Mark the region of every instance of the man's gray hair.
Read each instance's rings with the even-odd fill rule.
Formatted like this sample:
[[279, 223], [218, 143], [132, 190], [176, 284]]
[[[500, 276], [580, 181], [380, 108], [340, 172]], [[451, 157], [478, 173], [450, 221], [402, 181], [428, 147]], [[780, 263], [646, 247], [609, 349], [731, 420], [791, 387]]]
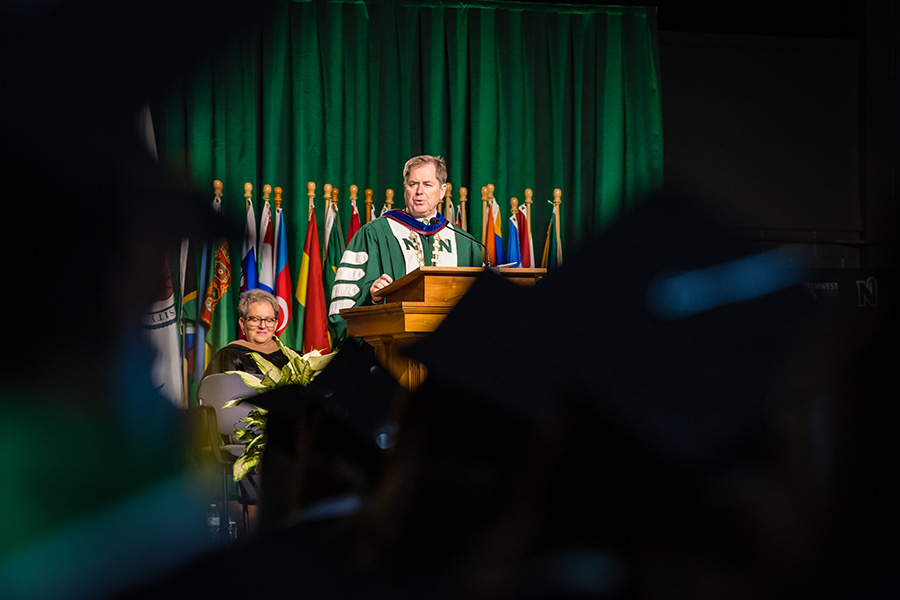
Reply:
[[447, 180], [447, 170], [446, 165], [442, 157], [438, 156], [425, 155], [421, 155], [412, 158], [407, 161], [403, 170], [403, 174], [404, 184], [408, 181], [410, 171], [415, 168], [428, 164], [434, 164], [436, 173], [436, 177], [440, 185], [444, 185]]

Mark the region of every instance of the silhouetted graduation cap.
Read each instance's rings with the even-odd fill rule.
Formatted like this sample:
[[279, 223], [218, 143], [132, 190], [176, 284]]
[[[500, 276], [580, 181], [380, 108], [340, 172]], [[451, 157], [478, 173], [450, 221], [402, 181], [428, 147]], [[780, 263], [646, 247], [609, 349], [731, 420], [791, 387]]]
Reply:
[[664, 193], [631, 210], [604, 233], [583, 243], [579, 250], [532, 288], [517, 287], [486, 271], [436, 331], [408, 353], [427, 366], [429, 376], [478, 393], [516, 417], [537, 420], [549, 418], [563, 400], [584, 402], [609, 425], [628, 429], [662, 461], [685, 468], [700, 467], [740, 444], [764, 419], [768, 387], [778, 366], [779, 352], [791, 327], [812, 301], [799, 285], [800, 277], [793, 258], [783, 250], [756, 254], [726, 235], [726, 224], [679, 196]]
[[[321, 407], [327, 415], [341, 426], [348, 434], [374, 448], [385, 449], [389, 447], [394, 425], [390, 413], [392, 402], [404, 391], [395, 378], [379, 364], [370, 345], [350, 343], [344, 346], [310, 384], [305, 386], [293, 385], [277, 388], [254, 397], [254, 404], [269, 410], [269, 419], [282, 415], [295, 416], [304, 414], [308, 405], [312, 403]], [[270, 439], [269, 443], [279, 441]]]
[[265, 453], [261, 466], [261, 519], [265, 527], [273, 527], [303, 510], [312, 502], [348, 493], [365, 493], [360, 487], [373, 483], [380, 473], [392, 442], [395, 427], [390, 415], [391, 405], [402, 389], [394, 378], [378, 365], [370, 346], [358, 344], [345, 344], [327, 366], [310, 384], [285, 386], [254, 397], [253, 403], [268, 410]]
[[319, 436], [315, 443], [319, 450], [350, 461], [366, 471], [373, 472], [380, 468], [385, 452], [392, 445], [395, 426], [390, 413], [392, 404], [403, 390], [395, 378], [378, 364], [372, 348], [366, 344], [345, 344], [318, 376], [307, 386], [293, 385], [281, 387], [254, 397], [253, 403], [269, 410], [266, 427], [266, 457], [263, 468], [276, 459], [270, 457], [276, 454], [283, 460], [305, 460], [297, 454], [300, 431], [309, 427], [328, 432]]

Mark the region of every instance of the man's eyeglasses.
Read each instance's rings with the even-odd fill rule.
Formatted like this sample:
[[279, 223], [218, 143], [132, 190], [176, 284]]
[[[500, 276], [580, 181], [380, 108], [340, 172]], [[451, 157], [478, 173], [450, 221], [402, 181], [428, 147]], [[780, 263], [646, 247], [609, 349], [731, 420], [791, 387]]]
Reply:
[[250, 324], [254, 326], [260, 326], [261, 323], [268, 327], [273, 327], [277, 323], [277, 319], [273, 317], [265, 317], [265, 318], [257, 316], [248, 316], [245, 320]]

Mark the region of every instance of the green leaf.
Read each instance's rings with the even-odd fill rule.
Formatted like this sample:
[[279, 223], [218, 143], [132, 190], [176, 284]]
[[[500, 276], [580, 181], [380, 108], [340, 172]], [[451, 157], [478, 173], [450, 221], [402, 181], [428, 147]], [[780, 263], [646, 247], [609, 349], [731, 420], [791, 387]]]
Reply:
[[244, 384], [258, 392], [264, 391], [271, 388], [266, 387], [257, 376], [251, 374], [243, 371], [226, 371], [226, 373], [239, 375]]
[[257, 432], [253, 432], [246, 429], [235, 429], [235, 440], [240, 443], [248, 444], [255, 438], [259, 435]]
[[[281, 342], [279, 338], [275, 337], [276, 344], [289, 359], [287, 364], [280, 369], [256, 352], [249, 353], [262, 373], [262, 378], [242, 371], [229, 371], [229, 373], [237, 373], [248, 387], [259, 393], [287, 385], [294, 384], [307, 385], [324, 369], [337, 353], [336, 351], [324, 356], [317, 350], [301, 355]], [[245, 445], [244, 453], [234, 462], [233, 475], [235, 481], [239, 481], [259, 466], [266, 443], [265, 431], [268, 411], [260, 407], [254, 407], [245, 418], [240, 419], [246, 426], [235, 429], [234, 439]], [[225, 406], [229, 408], [253, 397], [249, 397], [229, 401]]]
[[243, 455], [236, 460], [233, 466], [233, 477], [235, 482], [237, 482], [244, 478], [248, 474], [259, 464], [261, 456], [259, 455]]
[[261, 451], [265, 446], [265, 441], [263, 436], [259, 435], [254, 438], [247, 446], [245, 453], [251, 455]]
[[259, 353], [253, 352], [250, 355], [256, 363], [263, 375], [260, 385], [265, 389], [271, 389], [280, 385], [281, 377], [281, 370], [270, 361], [264, 358]]
[[317, 373], [326, 367], [336, 355], [337, 351], [332, 352], [326, 355], [321, 355], [321, 353], [316, 350], [306, 355], [306, 359], [311, 368]]
[[265, 358], [260, 354], [256, 352], [249, 353], [260, 368], [261, 371], [265, 374], [274, 370], [278, 370], [278, 368], [270, 361]]
[[283, 344], [279, 338], [275, 335], [274, 339], [277, 345], [286, 356], [291, 360], [300, 356], [296, 351]]

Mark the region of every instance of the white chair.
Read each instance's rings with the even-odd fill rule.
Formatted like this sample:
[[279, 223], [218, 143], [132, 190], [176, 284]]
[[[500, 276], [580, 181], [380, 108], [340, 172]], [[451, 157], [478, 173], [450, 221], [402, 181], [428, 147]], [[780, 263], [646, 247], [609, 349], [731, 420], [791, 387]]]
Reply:
[[234, 435], [235, 427], [240, 428], [241, 420], [249, 415], [250, 411], [255, 407], [252, 403], [242, 402], [234, 407], [224, 408], [225, 404], [232, 400], [256, 396], [258, 392], [244, 383], [240, 376], [234, 373], [220, 373], [210, 375], [202, 379], [198, 388], [198, 398], [200, 404], [213, 407], [216, 412], [217, 425], [219, 433], [226, 438], [227, 442], [223, 449], [237, 457], [243, 455], [244, 445], [235, 442]]
[[[259, 393], [245, 384], [239, 375], [232, 373], [220, 373], [207, 376], [202, 379], [198, 388], [198, 399], [201, 406], [211, 407], [215, 412], [216, 428], [223, 442], [218, 449], [220, 453], [231, 457], [231, 463], [243, 454], [245, 448], [244, 444], [237, 443], [234, 437], [234, 428], [240, 428], [242, 419], [248, 416], [250, 411], [255, 407], [252, 403], [242, 402], [233, 407], [225, 408], [225, 404], [232, 400], [254, 396]], [[241, 504], [244, 527], [244, 531], [249, 531], [249, 515], [248, 506], [258, 502], [239, 481], [234, 494], [227, 492], [231, 486], [232, 470], [228, 465], [223, 471], [223, 505], [220, 510], [220, 523], [227, 528], [228, 518], [228, 501], [233, 498]], [[245, 484], [254, 486], [255, 481]]]

